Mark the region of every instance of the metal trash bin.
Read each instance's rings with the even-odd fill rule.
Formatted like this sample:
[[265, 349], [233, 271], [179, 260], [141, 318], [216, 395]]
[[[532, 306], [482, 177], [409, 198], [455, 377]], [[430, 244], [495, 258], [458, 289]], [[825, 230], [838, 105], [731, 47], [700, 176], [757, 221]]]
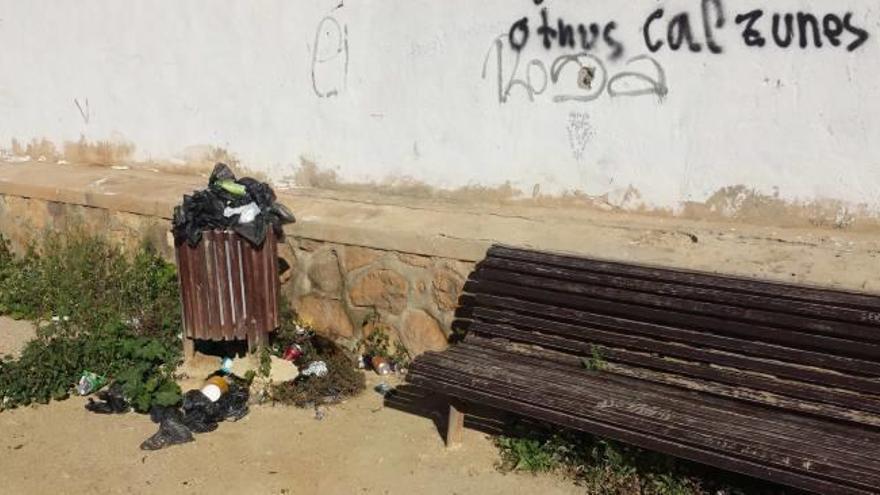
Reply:
[[217, 230], [205, 231], [200, 242], [194, 248], [185, 242], [177, 242], [175, 248], [185, 331], [185, 348], [193, 349], [194, 340], [224, 341], [247, 340], [249, 350], [268, 343], [268, 334], [279, 327], [278, 293], [280, 285], [278, 269], [277, 242], [276, 235], [270, 230], [262, 246], [256, 247], [232, 230]]

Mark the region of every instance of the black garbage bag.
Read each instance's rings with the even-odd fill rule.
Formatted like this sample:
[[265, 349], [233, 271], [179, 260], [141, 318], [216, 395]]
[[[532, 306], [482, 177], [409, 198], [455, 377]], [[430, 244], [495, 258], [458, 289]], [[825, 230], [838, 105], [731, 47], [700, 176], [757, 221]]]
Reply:
[[[173, 218], [173, 232], [177, 243], [187, 242], [192, 247], [200, 242], [203, 231], [213, 229], [232, 229], [256, 246], [262, 245], [270, 227], [277, 236], [283, 236], [283, 225], [295, 222], [295, 218], [288, 208], [276, 202], [276, 196], [270, 185], [248, 177], [236, 179], [229, 167], [222, 163], [217, 163], [210, 177], [207, 188], [184, 196], [182, 204], [175, 208]], [[244, 222], [241, 214], [231, 213], [227, 217], [227, 208], [234, 209], [246, 206], [252, 203], [259, 209], [259, 213], [251, 220]]]
[[159, 430], [153, 435], [144, 441], [139, 447], [143, 450], [158, 450], [170, 446], [190, 442], [194, 440], [193, 433], [182, 421], [180, 415], [170, 414], [165, 414], [161, 420]]
[[216, 430], [220, 420], [221, 422], [219, 402], [212, 402], [199, 390], [190, 390], [184, 395], [182, 408], [184, 416], [183, 422], [193, 433], [205, 433]]
[[249, 390], [246, 384], [241, 384], [234, 382], [230, 385], [228, 393], [221, 397], [218, 402], [223, 418], [227, 421], [237, 421], [246, 416], [249, 412]]
[[130, 409], [130, 405], [124, 397], [121, 384], [115, 383], [106, 390], [103, 390], [97, 393], [97, 397], [102, 401], [98, 402], [91, 398], [89, 398], [85, 408], [92, 412], [100, 414], [120, 414], [127, 413]]
[[153, 421], [160, 424], [159, 431], [141, 444], [142, 450], [156, 450], [169, 446], [193, 441], [193, 434], [207, 433], [216, 430], [222, 421], [237, 421], [248, 414], [249, 389], [246, 381], [234, 376], [229, 376], [229, 389], [218, 401], [212, 402], [199, 389], [190, 390], [184, 395], [181, 407], [164, 407], [154, 406], [150, 411], [150, 416]]

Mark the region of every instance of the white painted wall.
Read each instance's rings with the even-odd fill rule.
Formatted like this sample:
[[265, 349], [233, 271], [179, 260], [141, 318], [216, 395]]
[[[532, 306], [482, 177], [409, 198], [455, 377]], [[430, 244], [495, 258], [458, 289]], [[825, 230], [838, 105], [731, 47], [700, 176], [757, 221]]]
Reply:
[[[493, 40], [525, 15], [533, 32], [523, 54], [519, 78], [527, 62], [536, 58], [549, 71], [554, 58], [576, 50], [544, 49], [536, 32], [541, 16], [533, 0], [263, 0], [37, 1], [0, 0], [0, 142], [44, 137], [55, 141], [121, 139], [136, 144], [139, 157], [169, 158], [194, 145], [218, 145], [235, 153], [249, 166], [279, 178], [291, 174], [304, 156], [354, 182], [408, 177], [447, 189], [470, 184], [497, 185], [507, 181], [529, 193], [540, 183], [542, 194], [576, 190], [598, 195], [636, 188], [649, 206], [675, 207], [685, 200], [702, 200], [721, 187], [742, 184], [789, 199], [837, 198], [880, 211], [880, 5], [866, 0], [726, 0], [726, 25], [715, 33], [723, 54], [672, 52], [666, 46], [654, 55], [667, 77], [668, 96], [612, 97], [606, 92], [591, 102], [553, 102], [554, 94], [586, 94], [577, 88], [574, 64], [563, 69], [559, 82], [531, 100], [520, 84], [500, 103]], [[612, 62], [604, 45], [594, 52], [612, 76], [627, 69], [626, 60], [648, 52], [641, 32], [645, 19], [660, 6], [667, 14], [651, 28], [660, 37], [673, 14], [689, 11], [696, 36], [704, 42], [699, 0], [544, 0], [552, 21], [618, 23], [614, 36], [626, 46], [622, 59]], [[769, 14], [802, 10], [819, 15], [852, 13], [852, 24], [867, 30], [871, 38], [853, 53], [841, 47], [779, 49], [773, 45]], [[733, 17], [758, 7], [768, 12], [758, 25], [769, 41], [763, 49], [746, 47]], [[502, 78], [510, 79], [514, 53], [504, 45]], [[630, 66], [654, 77], [653, 65], [644, 60]], [[532, 63], [532, 84], [541, 89], [541, 67]], [[349, 47], [336, 55], [340, 32]], [[312, 75], [313, 51], [319, 60]], [[87, 120], [73, 100], [86, 108]], [[844, 45], [855, 39], [844, 33]]]

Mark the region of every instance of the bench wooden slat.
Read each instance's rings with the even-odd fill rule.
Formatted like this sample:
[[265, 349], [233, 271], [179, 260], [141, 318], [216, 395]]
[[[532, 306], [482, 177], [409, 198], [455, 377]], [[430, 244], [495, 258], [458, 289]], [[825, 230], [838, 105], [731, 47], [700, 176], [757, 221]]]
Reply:
[[809, 328], [813, 324], [837, 325], [840, 335], [876, 341], [880, 339], [880, 319], [876, 319], [876, 311], [842, 307], [803, 301], [755, 295], [709, 287], [630, 277], [614, 273], [603, 273], [565, 268], [551, 265], [498, 258], [490, 258], [482, 261], [479, 272], [481, 278], [505, 280], [523, 275], [528, 275], [626, 291], [672, 297], [673, 301], [688, 300], [722, 304], [722, 308], [733, 307], [729, 312], [736, 315], [738, 311], [744, 313], [743, 317], [759, 316], [753, 321], [765, 323], [776, 323], [794, 328]]
[[[555, 404], [568, 411], [585, 411], [594, 416], [597, 410], [618, 409], [614, 404], [633, 404], [632, 410], [623, 409], [646, 421], [661, 421], [689, 428], [694, 432], [711, 433], [719, 440], [737, 442], [750, 436], [751, 445], [776, 450], [767, 455], [781, 459], [806, 456], [820, 460], [827, 468], [856, 472], [875, 479], [880, 476], [880, 466], [876, 459], [880, 435], [875, 434], [851, 443], [842, 443], [857, 432], [851, 427], [829, 428], [828, 422], [799, 420], [796, 428], [792, 426], [793, 415], [768, 414], [764, 408], [715, 397], [698, 408], [693, 407], [693, 394], [673, 388], [605, 373], [580, 370], [547, 368], [520, 361], [511, 366], [511, 361], [484, 351], [463, 346], [461, 350], [431, 357], [423, 362], [420, 369], [434, 374], [459, 373], [491, 381], [495, 391], [504, 388], [516, 396], [525, 394], [549, 405]], [[804, 433], [820, 434], [818, 439]]]
[[767, 281], [744, 277], [738, 277], [725, 274], [712, 274], [690, 270], [666, 268], [607, 260], [602, 260], [564, 254], [526, 250], [508, 246], [494, 245], [487, 253], [488, 258], [494, 257], [550, 264], [559, 266], [603, 273], [620, 274], [651, 280], [668, 281], [718, 289], [724, 289], [749, 294], [781, 299], [828, 304], [843, 307], [858, 308], [880, 313], [880, 300], [876, 295], [856, 292]]
[[875, 327], [861, 326], [850, 323], [830, 321], [788, 314], [775, 313], [759, 309], [728, 305], [657, 294], [619, 289], [607, 286], [585, 284], [578, 281], [561, 280], [493, 269], [481, 268], [477, 274], [477, 280], [526, 285], [532, 288], [538, 288], [557, 293], [563, 293], [625, 303], [639, 307], [644, 307], [675, 311], [680, 314], [694, 314], [715, 317], [738, 322], [794, 331], [802, 338], [806, 335], [825, 335], [853, 341], [856, 346], [868, 341], [879, 354], [880, 346], [876, 345], [880, 338], [880, 331]]
[[568, 308], [594, 312], [636, 320], [687, 328], [743, 338], [752, 338], [762, 341], [807, 350], [815, 350], [870, 360], [880, 360], [880, 346], [851, 340], [745, 323], [714, 316], [683, 313], [675, 310], [654, 308], [593, 297], [555, 292], [529, 286], [483, 280], [478, 282], [479, 289], [472, 280], [466, 283], [465, 290], [474, 293], [488, 293], [511, 297], [527, 302], [535, 302]]
[[[698, 391], [682, 390], [681, 387], [664, 385], [656, 387], [648, 383], [642, 383], [639, 389], [649, 391], [649, 396], [665, 401], [671, 393], [678, 400], [699, 399], [700, 409], [710, 410], [722, 415], [736, 414], [740, 411], [747, 413], [748, 420], [742, 424], [748, 424], [756, 414], [762, 418], [773, 420], [781, 424], [780, 428], [793, 432], [805, 427], [812, 430], [820, 430], [834, 435], [837, 442], [853, 446], [866, 454], [880, 449], [880, 427], [867, 430], [860, 429], [860, 425], [847, 422], [831, 422], [817, 416], [777, 411], [772, 408], [760, 407], [756, 404], [743, 404], [741, 409], [730, 405], [738, 403], [735, 399], [708, 394]], [[589, 380], [614, 384], [629, 389], [632, 383], [645, 382], [643, 380], [620, 374], [608, 368], [598, 371], [591, 371], [568, 360], [555, 361], [543, 355], [539, 357], [522, 351], [521, 346], [515, 344], [498, 342], [488, 343], [482, 338], [456, 347], [449, 355], [456, 359], [467, 359], [478, 358], [479, 362], [486, 356], [492, 357], [497, 362], [512, 362], [525, 365], [521, 370], [543, 367], [572, 377], [576, 382], [584, 379], [585, 375]], [[856, 430], [859, 434], [858, 438], [850, 438]], [[689, 402], [688, 410], [697, 409]], [[809, 438], [808, 442], [812, 444], [814, 440]]]
[[601, 436], [659, 452], [764, 479], [771, 479], [790, 486], [827, 495], [877, 495], [871, 488], [860, 488], [834, 481], [822, 479], [790, 470], [767, 465], [751, 459], [729, 455], [723, 450], [715, 451], [687, 445], [673, 439], [658, 438], [649, 433], [636, 432], [624, 427], [608, 424], [589, 418], [526, 403], [516, 399], [496, 395], [484, 389], [478, 389], [465, 384], [440, 380], [434, 377], [414, 373], [407, 379], [412, 383], [445, 395], [483, 404], [513, 413]]
[[[474, 312], [494, 310], [513, 312], [517, 315], [540, 315], [542, 319], [572, 323], [588, 328], [595, 328], [675, 342], [684, 342], [703, 347], [817, 367], [863, 376], [880, 378], [880, 362], [833, 355], [825, 353], [800, 349], [749, 339], [698, 331], [690, 329], [632, 320], [621, 317], [595, 313], [489, 294], [480, 293], [472, 297], [471, 317]], [[589, 335], [585, 330], [584, 339]]]
[[[880, 400], [872, 396], [814, 385], [799, 383], [757, 374], [750, 376], [739, 370], [679, 360], [670, 360], [647, 354], [606, 347], [602, 349], [602, 357], [621, 374], [687, 389], [699, 391], [813, 415], [854, 422], [880, 427]], [[470, 335], [464, 342], [478, 342], [482, 347], [493, 348], [516, 349], [520, 354], [538, 356], [541, 360], [582, 367], [583, 358], [574, 355], [563, 339], [551, 336], [542, 336], [542, 342], [531, 339], [528, 333], [509, 328], [503, 340], [512, 339], [503, 344], [499, 340]], [[587, 356], [590, 352], [588, 344], [574, 352]], [[531, 348], [518, 343], [527, 341], [531, 344], [542, 344], [542, 348]]]
[[[534, 388], [543, 384], [513, 379], [513, 386], [486, 378], [485, 373], [471, 374], [462, 371], [429, 369], [431, 380], [465, 385], [471, 390], [490, 391], [493, 396], [516, 400], [521, 403], [560, 412], [565, 412], [589, 409], [589, 415], [577, 414], [580, 418], [586, 417], [609, 426], [623, 427], [632, 432], [671, 442], [678, 442], [694, 449], [723, 452], [735, 457], [761, 460], [767, 468], [771, 467], [787, 469], [803, 474], [823, 478], [829, 481], [842, 482], [868, 489], [880, 483], [877, 474], [850, 470], [843, 466], [822, 464], [817, 458], [826, 459], [823, 455], [795, 455], [784, 448], [778, 438], [761, 447], [755, 439], [730, 437], [706, 425], [705, 418], [679, 417], [671, 412], [645, 403], [641, 398], [628, 400], [634, 396], [623, 391], [613, 399], [601, 398], [610, 396], [606, 387], [601, 394], [597, 392], [592, 395], [578, 395], [577, 399], [572, 398], [572, 392], [563, 390], [559, 397], [545, 389], [535, 392]], [[416, 378], [422, 373], [414, 370]]]
[[[853, 391], [877, 394], [880, 389], [880, 383], [871, 379], [835, 373], [819, 368], [802, 367], [783, 362], [754, 358], [748, 356], [718, 351], [672, 342], [665, 342], [642, 337], [590, 329], [588, 335], [591, 343], [601, 346], [617, 347], [710, 364], [715, 364], [727, 367], [745, 369], [789, 379], [818, 384], [825, 384]], [[577, 342], [583, 342], [584, 330], [576, 326], [521, 317], [516, 319], [514, 323], [527, 325], [529, 330], [537, 330], [545, 334], [579, 338]], [[474, 332], [508, 338], [510, 328], [519, 328], [511, 324], [511, 320], [492, 323], [474, 322], [470, 327]], [[569, 349], [583, 348], [585, 346], [574, 344], [578, 347], [569, 347]]]
[[[534, 399], [534, 395], [525, 396], [523, 390], [540, 390], [540, 404], [571, 412], [598, 417], [607, 411], [632, 415], [620, 421], [625, 422], [636, 420], [656, 423], [643, 425], [647, 428], [673, 428], [675, 435], [679, 435], [678, 428], [686, 428], [695, 435], [674, 437], [697, 444], [706, 444], [706, 436], [713, 436], [710, 446], [720, 442], [729, 442], [733, 445], [747, 441], [750, 447], [768, 452], [766, 457], [784, 463], [799, 459], [803, 462], [819, 459], [816, 464], [845, 477], [857, 474], [870, 481], [880, 476], [875, 456], [877, 448], [862, 444], [845, 442], [852, 431], [836, 435], [819, 426], [802, 423], [796, 427], [785, 422], [785, 417], [776, 416], [762, 417], [760, 407], [728, 409], [740, 405], [734, 402], [713, 407], [693, 408], [689, 397], [675, 396], [676, 389], [659, 386], [652, 387], [653, 394], [642, 394], [644, 382], [632, 379], [628, 382], [604, 380], [602, 376], [585, 378], [573, 375], [570, 371], [543, 370], [533, 367], [522, 368], [510, 376], [502, 376], [493, 358], [488, 358], [478, 364], [464, 359], [465, 355], [450, 355], [436, 361], [430, 360], [422, 365], [419, 372], [437, 377], [478, 377], [489, 381], [495, 394], [503, 390], [512, 397], [523, 396], [525, 401]], [[817, 443], [815, 439], [804, 437], [806, 432], [827, 439], [834, 438], [834, 442]], [[631, 391], [641, 392], [636, 397]], [[657, 392], [668, 392], [657, 396]]]

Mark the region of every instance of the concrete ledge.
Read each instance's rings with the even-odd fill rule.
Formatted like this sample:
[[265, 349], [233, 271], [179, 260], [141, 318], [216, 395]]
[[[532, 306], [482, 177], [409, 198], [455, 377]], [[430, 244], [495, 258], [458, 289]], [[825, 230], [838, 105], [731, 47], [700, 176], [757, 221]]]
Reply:
[[[707, 222], [570, 207], [541, 207], [507, 203], [462, 203], [305, 189], [277, 190], [281, 200], [294, 211], [299, 221], [288, 230], [296, 238], [464, 261], [478, 261], [493, 242], [583, 254], [606, 258], [681, 267], [858, 290], [880, 291], [880, 277], [876, 276], [880, 239], [876, 233], [827, 229], [775, 228], [719, 222]], [[205, 186], [205, 177], [161, 173], [144, 169], [117, 170], [112, 168], [30, 162], [0, 165], [0, 196], [25, 198], [145, 216], [166, 221], [183, 194]]]

